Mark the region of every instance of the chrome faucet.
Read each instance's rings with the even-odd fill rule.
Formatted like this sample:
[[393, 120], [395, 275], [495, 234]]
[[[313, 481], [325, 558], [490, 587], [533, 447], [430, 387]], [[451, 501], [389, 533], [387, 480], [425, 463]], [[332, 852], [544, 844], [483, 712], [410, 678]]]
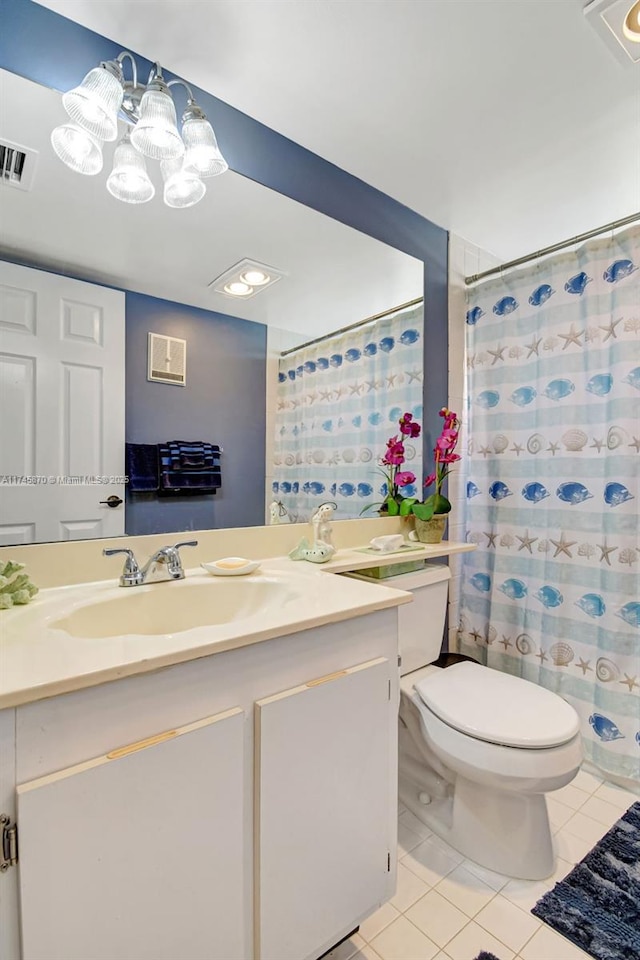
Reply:
[[198, 541], [186, 541], [170, 546], [162, 547], [151, 556], [145, 565], [141, 569], [131, 549], [103, 549], [103, 556], [112, 556], [118, 554], [125, 554], [127, 558], [120, 579], [120, 586], [127, 587], [142, 585], [148, 582], [155, 582], [184, 579], [185, 575], [179, 551], [181, 547], [198, 545]]

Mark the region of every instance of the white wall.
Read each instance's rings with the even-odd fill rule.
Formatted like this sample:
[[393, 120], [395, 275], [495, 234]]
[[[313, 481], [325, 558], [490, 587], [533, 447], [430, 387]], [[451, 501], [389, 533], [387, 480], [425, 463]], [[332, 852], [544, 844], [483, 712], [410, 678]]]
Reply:
[[[499, 259], [461, 237], [449, 234], [449, 296], [448, 301], [449, 323], [449, 408], [461, 415], [462, 425], [458, 451], [463, 458], [459, 468], [452, 472], [449, 482], [449, 497], [452, 507], [446, 538], [453, 541], [466, 540], [465, 520], [467, 471], [466, 456], [467, 445], [465, 376], [466, 364], [465, 337], [466, 294], [465, 277], [476, 274], [499, 264]], [[457, 651], [457, 629], [459, 617], [459, 602], [462, 557], [450, 557], [451, 576], [449, 599], [449, 650]]]

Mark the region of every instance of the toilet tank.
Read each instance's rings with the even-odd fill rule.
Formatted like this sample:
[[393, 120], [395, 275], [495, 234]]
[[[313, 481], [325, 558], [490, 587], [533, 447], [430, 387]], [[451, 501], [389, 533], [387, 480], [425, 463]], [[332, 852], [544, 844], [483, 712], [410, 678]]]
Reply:
[[422, 570], [385, 579], [383, 585], [411, 592], [414, 597], [413, 602], [398, 607], [399, 641], [399, 651], [402, 659], [400, 673], [404, 675], [432, 663], [439, 657], [442, 645], [447, 603], [450, 571], [448, 566], [441, 564], [429, 564]]

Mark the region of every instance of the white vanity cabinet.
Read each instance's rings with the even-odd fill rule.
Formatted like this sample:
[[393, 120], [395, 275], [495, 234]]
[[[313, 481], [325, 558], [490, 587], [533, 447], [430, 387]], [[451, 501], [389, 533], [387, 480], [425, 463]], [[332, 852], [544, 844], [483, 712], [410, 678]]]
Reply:
[[397, 675], [397, 610], [393, 608], [0, 711], [0, 810], [18, 822], [19, 862], [0, 875], [0, 958], [11, 960], [315, 960], [394, 894], [395, 874], [398, 680]]

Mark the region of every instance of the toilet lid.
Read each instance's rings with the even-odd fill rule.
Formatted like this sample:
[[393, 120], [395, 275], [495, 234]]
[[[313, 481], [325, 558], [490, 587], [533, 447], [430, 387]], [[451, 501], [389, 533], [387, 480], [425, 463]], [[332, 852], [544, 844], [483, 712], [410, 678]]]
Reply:
[[574, 709], [557, 695], [531, 682], [470, 662], [463, 662], [430, 674], [416, 684], [415, 689], [423, 703], [439, 718], [453, 728], [474, 738], [497, 744], [525, 748], [540, 748], [560, 745], [572, 739], [579, 732], [579, 719]]

